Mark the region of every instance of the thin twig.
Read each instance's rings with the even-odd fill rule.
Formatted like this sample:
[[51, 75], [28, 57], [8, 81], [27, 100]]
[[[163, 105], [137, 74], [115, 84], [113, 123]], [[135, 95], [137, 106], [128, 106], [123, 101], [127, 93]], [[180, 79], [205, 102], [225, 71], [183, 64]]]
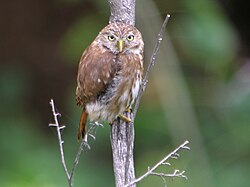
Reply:
[[88, 143], [88, 136], [89, 136], [93, 139], [95, 140], [95, 136], [91, 134], [93, 133], [92, 132], [96, 129], [95, 128], [99, 126], [103, 127], [103, 125], [97, 122], [93, 122], [95, 123], [91, 123], [91, 125], [86, 134], [82, 140], [77, 152], [74, 162], [70, 175], [70, 178], [69, 179], [72, 184], [72, 181], [75, 171], [76, 166], [78, 165], [81, 154], [84, 149], [84, 147], [87, 147], [85, 148], [90, 149], [90, 147]]
[[170, 16], [168, 13], [163, 23], [160, 31], [158, 35], [157, 42], [155, 45], [152, 56], [151, 57], [150, 62], [148, 66], [143, 80], [137, 97], [133, 112], [134, 119], [135, 119], [137, 111], [138, 110], [141, 98], [145, 90], [146, 86], [148, 82], [149, 74], [151, 70], [155, 63], [156, 58], [161, 42], [162, 41], [164, 32], [165, 32], [166, 26], [170, 17]]
[[152, 172], [149, 174], [154, 175], [162, 177], [178, 177], [182, 178], [187, 179], [187, 176], [184, 175], [185, 171], [182, 171], [176, 170], [171, 174], [162, 173]]
[[[56, 127], [57, 131], [57, 133], [59, 144], [61, 157], [61, 161], [65, 172], [69, 183], [70, 175], [67, 168], [64, 156], [64, 152], [63, 145], [64, 141], [63, 141], [61, 136], [61, 132], [62, 126], [61, 128], [57, 118], [59, 116], [61, 116], [61, 114], [56, 112], [55, 109], [55, 107], [53, 99], [51, 99], [50, 103], [52, 110], [52, 111], [54, 118], [54, 122], [56, 123], [50, 124], [49, 125], [49, 126]], [[70, 182], [69, 185], [71, 187], [72, 185]], [[65, 126], [62, 127], [65, 128]]]
[[68, 171], [65, 160], [64, 154], [64, 150], [63, 145], [64, 141], [62, 140], [61, 131], [61, 130], [65, 128], [67, 126], [60, 126], [60, 125], [57, 117], [62, 115], [61, 114], [56, 112], [55, 107], [55, 105], [53, 99], [51, 99], [50, 103], [52, 110], [52, 111], [54, 118], [55, 123], [48, 124], [50, 125], [48, 126], [55, 127], [56, 127], [60, 150], [61, 157], [61, 161], [65, 172], [67, 177], [69, 187], [72, 187], [72, 182], [76, 167], [78, 165], [81, 154], [85, 147], [88, 149], [90, 149], [90, 147], [88, 143], [88, 136], [89, 136], [93, 139], [95, 139], [95, 136], [92, 134], [97, 127], [99, 126], [103, 127], [103, 125], [97, 122], [91, 123], [91, 127], [88, 130], [86, 134], [84, 139], [82, 139], [81, 143], [78, 149], [74, 162], [73, 166], [70, 173]]
[[180, 149], [184, 149], [189, 150], [191, 149], [186, 145], [190, 142], [186, 141], [178, 147], [164, 158], [156, 164], [156, 165], [151, 168], [149, 168], [147, 172], [135, 180], [125, 185], [124, 187], [128, 187], [136, 183], [137, 183], [142, 180], [149, 175], [155, 175], [163, 177], [182, 177], [186, 179], [188, 178], [184, 175], [184, 173], [185, 171], [180, 172], [179, 170], [174, 170], [176, 171], [172, 174], [168, 174], [160, 173], [153, 172], [161, 165], [165, 165], [166, 161], [171, 158], [172, 158], [178, 154], [176, 154]]

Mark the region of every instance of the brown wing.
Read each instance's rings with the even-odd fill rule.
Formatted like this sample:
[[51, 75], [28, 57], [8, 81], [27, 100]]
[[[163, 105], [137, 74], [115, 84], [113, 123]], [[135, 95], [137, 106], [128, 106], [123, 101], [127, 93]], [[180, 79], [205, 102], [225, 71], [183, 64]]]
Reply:
[[87, 102], [95, 100], [100, 93], [104, 92], [110, 82], [114, 76], [116, 67], [114, 61], [115, 55], [109, 52], [105, 49], [101, 49], [96, 43], [92, 43], [84, 52], [81, 58], [78, 69], [77, 83], [76, 96], [76, 100], [78, 105], [84, 108]]

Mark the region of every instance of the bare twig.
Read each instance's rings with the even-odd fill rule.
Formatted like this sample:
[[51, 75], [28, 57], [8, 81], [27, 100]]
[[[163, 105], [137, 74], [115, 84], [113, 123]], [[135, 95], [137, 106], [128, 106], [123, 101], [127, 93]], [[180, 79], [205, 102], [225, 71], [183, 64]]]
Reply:
[[88, 136], [89, 136], [93, 139], [95, 139], [95, 137], [93, 134], [94, 130], [99, 126], [103, 127], [103, 125], [97, 122], [91, 123], [91, 127], [88, 130], [86, 134], [84, 139], [82, 139], [81, 143], [78, 149], [74, 162], [73, 166], [70, 173], [69, 172], [66, 165], [64, 154], [64, 150], [63, 145], [64, 141], [62, 140], [61, 131], [61, 130], [65, 128], [67, 126], [60, 126], [58, 118], [58, 116], [61, 116], [61, 114], [57, 112], [56, 113], [55, 106], [53, 99], [51, 99], [50, 103], [52, 110], [52, 111], [54, 118], [54, 123], [49, 124], [50, 127], [56, 127], [60, 150], [61, 157], [61, 161], [65, 172], [67, 177], [69, 187], [72, 187], [72, 182], [76, 167], [77, 166], [79, 162], [80, 156], [85, 147], [88, 149], [90, 149], [90, 147], [88, 143]]
[[154, 175], [162, 177], [178, 177], [182, 178], [187, 179], [187, 176], [184, 175], [185, 171], [182, 171], [176, 170], [171, 174], [162, 173], [152, 172], [149, 174]]
[[95, 136], [92, 133], [96, 128], [100, 126], [103, 127], [103, 125], [97, 122], [93, 122], [95, 123], [91, 123], [91, 125], [86, 134], [84, 138], [85, 139], [82, 139], [81, 143], [78, 149], [74, 162], [70, 175], [70, 181], [72, 184], [72, 181], [75, 171], [76, 166], [78, 165], [81, 154], [84, 149], [85, 146], [88, 149], [90, 149], [90, 147], [88, 143], [88, 136], [89, 136], [93, 139], [95, 140]]
[[[184, 175], [185, 171], [182, 171], [176, 170], [171, 174], [160, 173], [154, 172], [158, 167], [162, 165], [166, 165], [166, 161], [171, 158], [175, 158], [179, 156], [180, 155], [176, 153], [181, 149], [191, 150], [190, 149], [187, 145], [190, 142], [186, 141], [178, 147], [164, 158], [160, 161], [154, 166], [152, 168], [148, 168], [148, 171], [144, 174], [135, 180], [125, 185], [124, 187], [128, 187], [134, 184], [139, 182], [149, 175], [154, 175], [162, 177], [179, 177], [187, 179], [188, 178]], [[169, 163], [167, 164], [168, 166], [169, 164]]]
[[164, 32], [165, 32], [166, 26], [170, 17], [170, 16], [168, 13], [163, 23], [160, 31], [158, 35], [157, 41], [154, 48], [153, 53], [150, 60], [149, 64], [140, 88], [133, 111], [134, 111], [133, 113], [134, 119], [135, 119], [137, 111], [138, 110], [141, 98], [145, 90], [146, 86], [148, 82], [149, 74], [151, 70], [155, 63], [156, 58], [161, 42], [162, 41]]
[[[50, 103], [52, 110], [52, 111], [54, 118], [54, 123], [49, 124], [50, 127], [56, 127], [57, 131], [57, 133], [59, 144], [61, 157], [61, 161], [65, 172], [69, 183], [70, 175], [67, 168], [64, 156], [64, 152], [63, 145], [64, 141], [62, 139], [61, 134], [61, 130], [66, 127], [64, 126], [60, 126], [59, 121], [58, 123], [58, 118], [56, 117], [61, 116], [61, 114], [56, 112], [55, 109], [55, 107], [53, 99], [51, 99]], [[69, 185], [70, 187], [72, 186], [70, 182]]]

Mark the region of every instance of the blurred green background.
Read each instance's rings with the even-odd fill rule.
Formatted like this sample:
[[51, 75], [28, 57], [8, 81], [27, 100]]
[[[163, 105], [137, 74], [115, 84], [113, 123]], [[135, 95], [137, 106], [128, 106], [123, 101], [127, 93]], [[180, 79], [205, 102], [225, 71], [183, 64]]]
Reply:
[[[250, 61], [249, 56], [250, 38], [249, 12], [245, 1], [227, 0], [183, 0], [137, 0], [136, 13], [136, 24], [143, 34], [145, 42], [145, 67], [147, 66], [163, 20], [168, 12], [172, 15], [153, 71], [150, 75], [149, 83], [142, 100], [136, 120], [135, 159], [136, 175], [139, 176], [185, 140], [190, 140], [191, 151], [181, 151], [180, 160], [171, 160], [172, 166], [159, 168], [159, 171], [172, 172], [176, 169], [185, 170], [189, 180], [167, 178], [167, 185], [171, 187], [217, 186], [224, 187], [249, 187], [250, 161]], [[60, 122], [68, 127], [63, 131], [66, 161], [70, 169], [78, 146], [76, 135], [81, 110], [75, 104], [74, 95], [76, 84], [76, 71], [81, 54], [102, 28], [108, 23], [109, 9], [107, 1], [99, 0], [29, 0], [23, 1], [0, 1], [0, 102], [0, 187], [56, 187], [67, 186], [66, 177], [62, 168], [55, 129], [48, 127], [49, 123], [54, 122], [49, 103], [50, 98], [54, 99], [57, 109], [62, 115]], [[90, 142], [91, 150], [83, 152], [74, 180], [74, 186], [114, 186], [111, 151], [109, 137], [109, 125], [96, 131], [96, 140]], [[141, 187], [164, 186], [162, 179], [151, 175], [137, 185]]]

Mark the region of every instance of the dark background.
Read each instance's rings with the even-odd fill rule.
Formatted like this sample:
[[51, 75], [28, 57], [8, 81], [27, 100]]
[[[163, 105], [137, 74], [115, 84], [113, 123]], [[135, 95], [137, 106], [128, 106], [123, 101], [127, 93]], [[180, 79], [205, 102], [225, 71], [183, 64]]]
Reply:
[[[157, 0], [137, 0], [136, 12], [137, 16], [136, 24], [142, 32], [145, 42], [145, 68], [147, 65], [163, 18], [169, 13], [171, 17], [158, 57], [136, 119], [135, 162], [137, 176], [146, 172], [148, 167], [154, 164], [185, 140], [190, 140], [191, 151], [181, 153], [181, 159], [171, 161], [172, 166], [162, 167], [159, 171], [170, 173], [176, 169], [185, 170], [189, 180], [177, 179], [167, 179], [168, 186], [197, 186], [244, 187], [248, 185], [250, 162], [250, 62], [249, 58], [250, 30], [248, 5], [245, 1], [227, 0], [195, 0], [191, 1]], [[49, 104], [49, 99], [54, 98], [58, 110], [62, 115], [60, 122], [68, 127], [62, 132], [65, 143], [65, 155], [70, 169], [78, 146], [76, 135], [81, 109], [75, 105], [74, 95], [76, 84], [76, 71], [81, 54], [102, 28], [108, 23], [109, 13], [108, 2], [100, 0], [15, 0], [9, 1], [5, 0], [0, 2], [0, 158], [0, 185], [4, 187], [40, 186], [45, 187], [67, 186], [66, 177], [61, 166], [56, 131], [47, 125], [54, 121]], [[83, 154], [77, 169], [74, 182], [75, 186], [114, 186], [109, 135], [109, 125], [96, 131], [96, 140], [91, 142], [91, 149]], [[164, 186], [162, 179], [151, 175], [137, 186]]]

